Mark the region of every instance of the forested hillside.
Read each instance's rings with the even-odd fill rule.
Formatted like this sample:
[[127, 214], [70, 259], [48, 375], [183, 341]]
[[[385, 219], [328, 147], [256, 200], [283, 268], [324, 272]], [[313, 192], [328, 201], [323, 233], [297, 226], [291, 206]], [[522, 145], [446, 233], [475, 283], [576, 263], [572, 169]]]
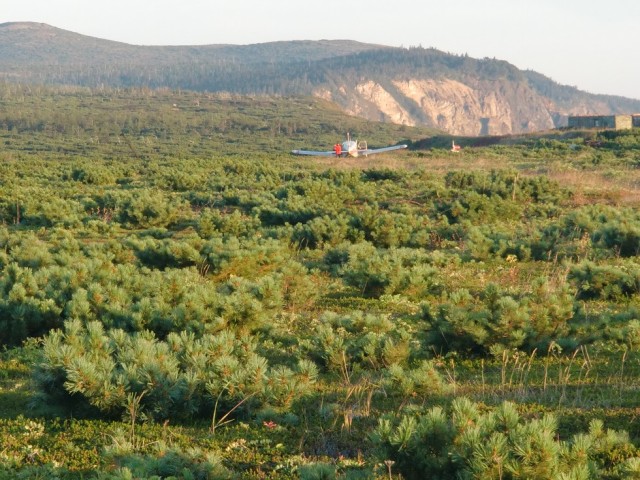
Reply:
[[293, 41], [241, 46], [234, 45], [182, 46], [161, 47], [137, 46], [87, 37], [45, 25], [29, 23], [0, 24], [0, 75], [11, 82], [89, 86], [168, 88], [247, 94], [292, 95], [311, 95], [335, 102], [346, 112], [367, 119], [409, 125], [420, 125], [434, 127], [456, 134], [477, 135], [482, 132], [482, 121], [488, 126], [484, 133], [495, 134], [541, 131], [565, 125], [568, 114], [588, 114], [632, 113], [640, 110], [640, 101], [618, 97], [588, 94], [571, 87], [560, 85], [539, 73], [521, 71], [504, 61], [489, 58], [477, 59], [424, 48], [395, 48], [348, 41]]
[[[628, 479], [640, 476], [640, 423], [637, 410], [640, 376], [640, 131], [562, 132], [495, 139], [493, 145], [449, 152], [450, 138], [422, 138], [426, 130], [350, 118], [320, 100], [220, 95], [172, 90], [47, 87], [0, 83], [0, 372], [0, 478], [111, 480], [142, 479], [406, 480], [427, 478]], [[412, 149], [368, 158], [299, 158], [285, 152], [286, 141], [307, 145], [334, 140], [347, 127], [386, 143], [412, 138]]]
[[345, 116], [335, 104], [311, 97], [292, 97], [246, 96], [144, 88], [124, 89], [65, 87], [52, 88], [0, 82], [0, 129], [6, 136], [1, 150], [8, 155], [21, 155], [28, 150], [50, 158], [91, 156], [99, 154], [111, 159], [128, 158], [177, 157], [215, 153], [230, 156], [261, 150], [286, 154], [294, 149], [304, 148], [325, 150], [344, 138], [347, 132], [367, 142], [372, 147], [415, 141], [439, 132], [434, 129], [368, 122], [360, 118]]

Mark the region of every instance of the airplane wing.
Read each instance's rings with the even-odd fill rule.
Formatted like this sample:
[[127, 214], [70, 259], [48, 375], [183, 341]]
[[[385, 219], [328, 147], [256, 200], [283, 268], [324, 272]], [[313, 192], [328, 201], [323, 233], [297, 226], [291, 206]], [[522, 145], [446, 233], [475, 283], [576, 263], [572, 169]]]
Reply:
[[404, 149], [408, 147], [406, 144], [401, 144], [403, 145], [398, 145], [386, 147], [375, 149], [364, 149], [358, 150], [359, 155], [366, 155], [364, 156], [370, 155], [397, 150]]
[[334, 151], [318, 151], [298, 150], [293, 150], [291, 153], [295, 155], [301, 155], [322, 156], [333, 156], [335, 157], [336, 155]]
[[[363, 155], [365, 156], [380, 153], [403, 149], [407, 148], [406, 144], [398, 145], [374, 149], [358, 149], [358, 155]], [[293, 150], [291, 153], [295, 155], [323, 156], [328, 157], [336, 157], [335, 151], [322, 151], [300, 150]], [[344, 156], [348, 153], [343, 149], [341, 156]]]

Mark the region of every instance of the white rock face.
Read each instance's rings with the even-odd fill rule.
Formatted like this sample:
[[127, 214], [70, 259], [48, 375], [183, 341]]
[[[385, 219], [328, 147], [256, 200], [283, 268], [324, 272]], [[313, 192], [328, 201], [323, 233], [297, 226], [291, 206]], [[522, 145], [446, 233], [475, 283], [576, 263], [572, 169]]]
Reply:
[[396, 79], [386, 88], [375, 81], [366, 79], [354, 86], [341, 85], [335, 93], [326, 88], [317, 90], [314, 95], [340, 104], [347, 113], [373, 120], [386, 121], [410, 126], [421, 125], [433, 126], [452, 134], [470, 136], [487, 134], [498, 135], [529, 132], [555, 128], [553, 117], [554, 105], [534, 92], [527, 86], [497, 81], [469, 85], [455, 79]]

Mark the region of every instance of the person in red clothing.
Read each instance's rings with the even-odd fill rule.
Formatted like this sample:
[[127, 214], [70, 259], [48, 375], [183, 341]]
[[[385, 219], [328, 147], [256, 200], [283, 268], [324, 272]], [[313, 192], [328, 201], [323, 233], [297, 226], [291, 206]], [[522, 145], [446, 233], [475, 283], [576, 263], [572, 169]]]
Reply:
[[336, 143], [334, 146], [334, 151], [336, 155], [336, 157], [340, 157], [342, 152], [342, 147], [340, 143]]

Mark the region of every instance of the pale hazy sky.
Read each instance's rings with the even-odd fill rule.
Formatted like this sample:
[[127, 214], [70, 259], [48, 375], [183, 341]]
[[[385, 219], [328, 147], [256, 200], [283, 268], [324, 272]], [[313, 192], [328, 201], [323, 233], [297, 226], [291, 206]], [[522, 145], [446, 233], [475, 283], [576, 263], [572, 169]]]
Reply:
[[310, 2], [298, 0], [19, 0], [0, 0], [0, 23], [12, 21], [36, 21], [87, 35], [139, 45], [244, 44], [293, 40], [347, 39], [393, 46], [424, 46], [478, 58], [491, 57], [507, 61], [522, 69], [532, 69], [562, 84], [572, 85], [592, 93], [620, 95], [640, 99], [640, 45], [637, 38], [640, 25], [640, 0], [318, 0]]

